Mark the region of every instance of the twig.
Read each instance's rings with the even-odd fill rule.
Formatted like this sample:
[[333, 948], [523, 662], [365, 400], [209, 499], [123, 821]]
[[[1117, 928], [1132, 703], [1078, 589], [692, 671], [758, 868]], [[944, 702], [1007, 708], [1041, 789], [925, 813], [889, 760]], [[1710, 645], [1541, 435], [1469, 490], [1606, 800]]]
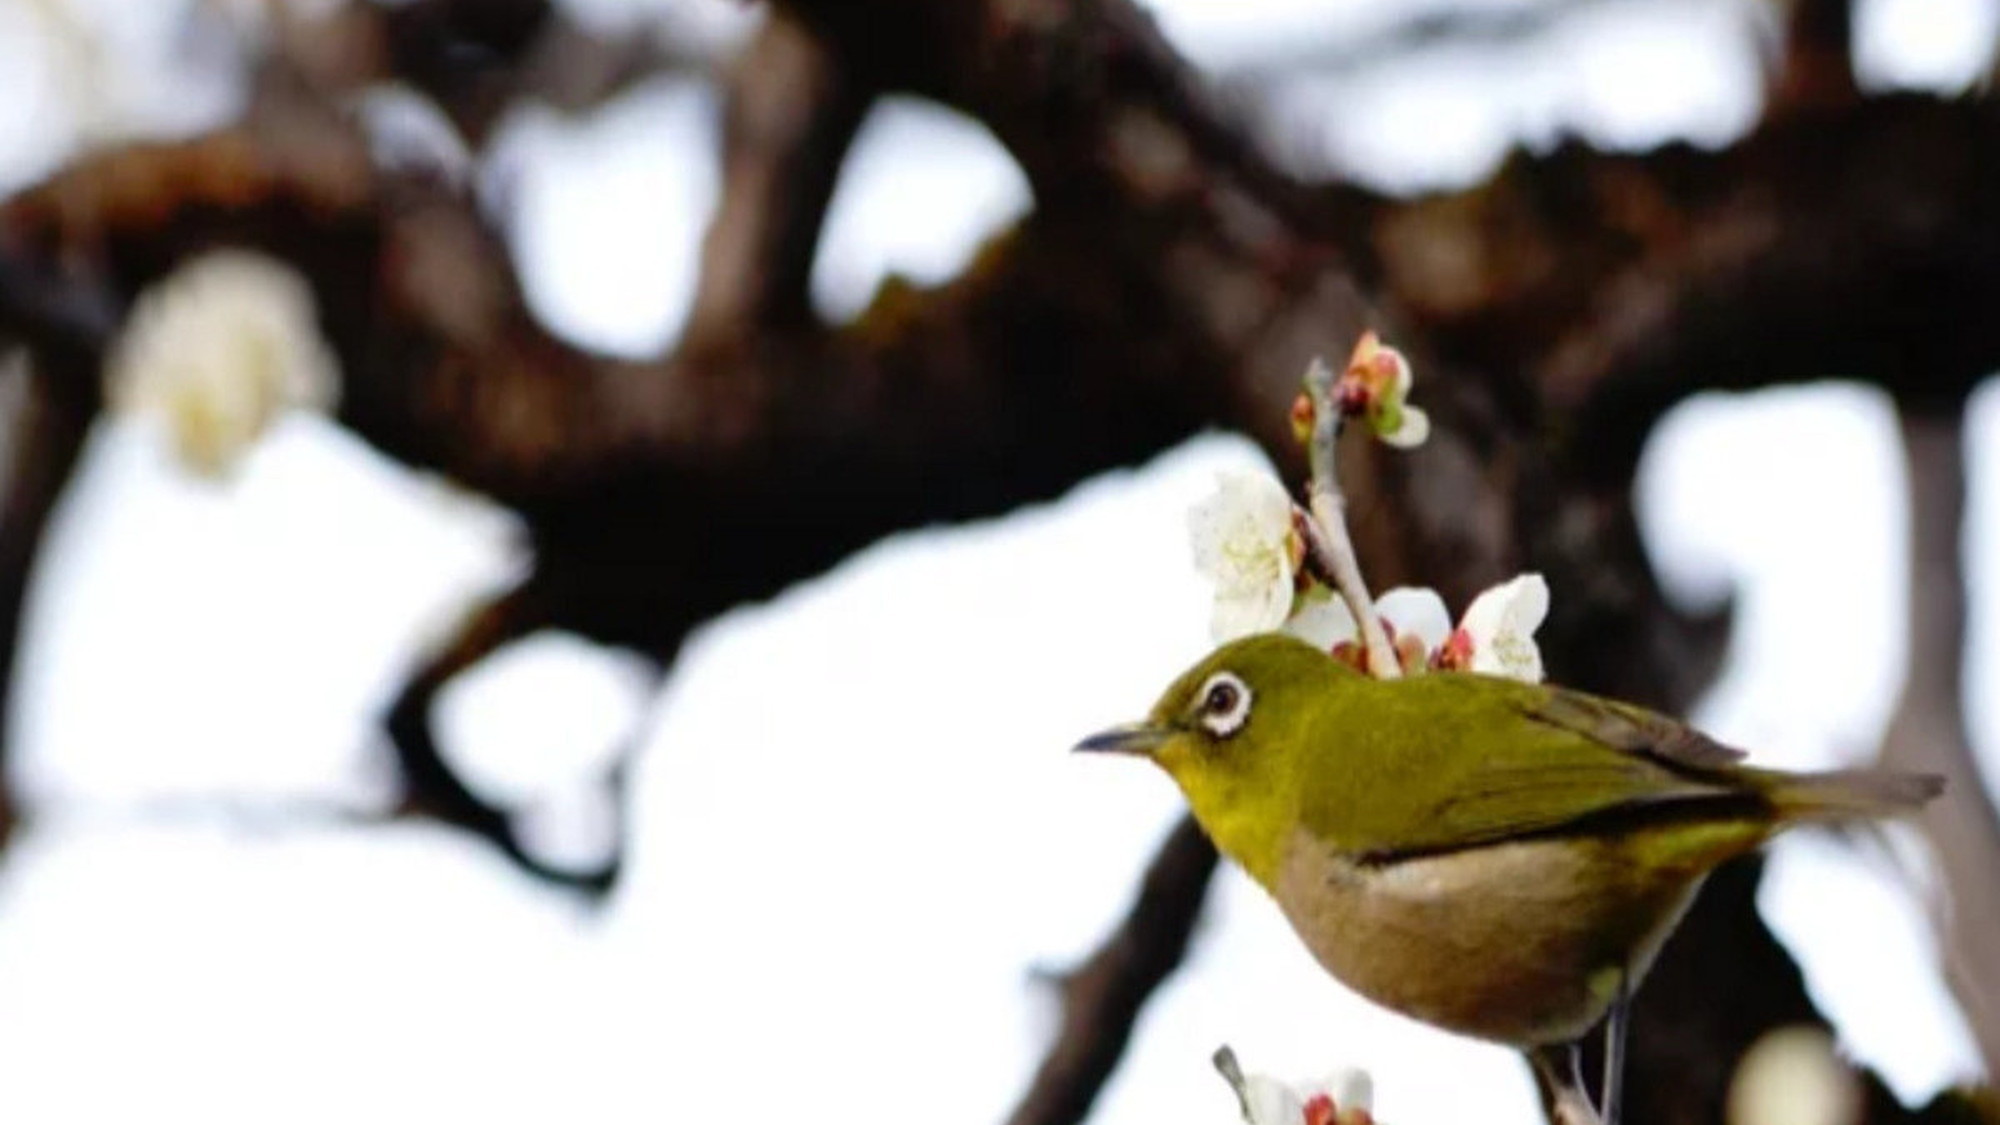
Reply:
[[1337, 480], [1336, 451], [1344, 417], [1333, 397], [1334, 373], [1323, 361], [1316, 358], [1306, 373], [1305, 384], [1313, 406], [1313, 425], [1309, 443], [1310, 482], [1307, 488], [1311, 519], [1304, 521], [1308, 556], [1346, 602], [1358, 626], [1371, 673], [1385, 679], [1401, 678], [1401, 668], [1360, 572], [1357, 556], [1345, 523], [1345, 500]]
[[1948, 779], [1944, 796], [1926, 809], [1919, 821], [1937, 856], [1946, 892], [1939, 928], [1946, 970], [1990, 1073], [2000, 1066], [2000, 956], [1991, 935], [2000, 923], [2000, 885], [1993, 876], [2000, 859], [2000, 820], [1987, 796], [1966, 725], [1963, 690], [1967, 589], [1961, 543], [1965, 500], [1963, 412], [1956, 401], [1939, 407], [1905, 402], [1901, 411], [1902, 434], [1909, 463], [1910, 537], [1908, 670], [1898, 705], [1879, 753], [1884, 766], [1941, 773]]
[[1608, 6], [1608, 0], [1556, 0], [1526, 8], [1470, 9], [1458, 8], [1421, 15], [1361, 34], [1341, 31], [1318, 38], [1295, 38], [1240, 63], [1225, 64], [1220, 70], [1220, 81], [1243, 87], [1300, 77], [1338, 77], [1398, 63], [1439, 48], [1474, 47], [1490, 52], [1531, 44], [1581, 12]]
[[1097, 951], [1063, 981], [1063, 1017], [1060, 1033], [1007, 1125], [1073, 1125], [1084, 1120], [1125, 1049], [1142, 1006], [1160, 984], [1181, 963], [1217, 863], [1216, 851], [1192, 820], [1184, 817], [1164, 843], [1148, 868], [1128, 917]]
[[1768, 82], [1766, 117], [1848, 105], [1859, 99], [1860, 92], [1853, 64], [1854, 0], [1793, 0], [1779, 54]]

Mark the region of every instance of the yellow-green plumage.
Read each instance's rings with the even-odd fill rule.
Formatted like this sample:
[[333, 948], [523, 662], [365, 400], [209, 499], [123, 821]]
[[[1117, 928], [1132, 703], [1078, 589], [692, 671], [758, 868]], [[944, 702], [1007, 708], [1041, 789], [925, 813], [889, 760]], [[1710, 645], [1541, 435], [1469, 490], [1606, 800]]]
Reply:
[[1438, 673], [1391, 681], [1366, 678], [1295, 638], [1264, 634], [1222, 647], [1169, 687], [1146, 722], [1085, 742], [1085, 748], [1144, 752], [1175, 778], [1209, 837], [1271, 893], [1317, 959], [1336, 977], [1382, 1004], [1457, 1032], [1522, 1046], [1574, 1041], [1601, 1017], [1620, 987], [1635, 986], [1709, 871], [1796, 820], [1880, 815], [1913, 809], [1940, 790], [1938, 779], [1867, 771], [1798, 776], [1743, 766], [1740, 754], [1663, 715], [1564, 689], [1472, 674]]

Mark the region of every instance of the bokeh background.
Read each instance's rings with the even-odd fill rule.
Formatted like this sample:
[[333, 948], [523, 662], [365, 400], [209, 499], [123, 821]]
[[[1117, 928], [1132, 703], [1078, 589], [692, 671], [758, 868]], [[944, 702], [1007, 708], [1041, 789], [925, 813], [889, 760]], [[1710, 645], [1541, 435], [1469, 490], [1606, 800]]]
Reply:
[[[175, 462], [157, 418], [122, 413], [100, 421], [36, 565], [10, 726], [11, 776], [27, 817], [0, 863], [0, 1093], [7, 1121], [713, 1121], [779, 1115], [879, 1122], [1000, 1119], [1037, 1066], [1058, 1014], [1048, 975], [1083, 958], [1126, 911], [1137, 874], [1178, 815], [1178, 797], [1151, 771], [1064, 756], [1077, 736], [1133, 714], [1206, 645], [1207, 592], [1190, 566], [1184, 515], [1221, 469], [1264, 464], [1248, 441], [1216, 434], [1000, 520], [896, 535], [766, 603], [738, 608], [698, 630], [661, 688], [637, 658], [553, 631], [510, 646], [445, 692], [440, 727], [447, 757], [484, 796], [526, 808], [536, 849], [587, 863], [607, 847], [600, 775], [634, 738], [629, 867], [601, 905], [529, 878], [478, 839], [423, 821], [372, 822], [393, 791], [378, 717], [405, 672], [456, 614], [521, 570], [522, 531], [507, 510], [383, 457], [322, 416], [282, 417], [229, 480], [199, 480]], [[1514, 148], [1579, 136], [1606, 148], [1726, 144], [1755, 124], [1780, 6], [1743, 0], [1150, 2], [1167, 37], [1224, 87], [1257, 89], [1261, 137], [1290, 162], [1401, 193], [1477, 183]], [[1698, 608], [1738, 599], [1726, 668], [1695, 717], [1764, 763], [1798, 769], [1864, 761], [1879, 742], [1901, 680], [1906, 620], [1905, 473], [1892, 405], [1878, 390], [1839, 383], [1689, 401], [1651, 439], [1638, 481], [1644, 538], [1675, 601]], [[382, 87], [356, 104], [385, 151], [458, 168], [506, 237], [534, 311], [569, 341], [634, 357], [670, 348], [685, 321], [719, 178], [717, 68], [754, 34], [764, 12], [716, 0], [565, 0], [583, 26], [669, 45], [671, 62], [587, 110], [515, 105], [473, 158], [418, 94]], [[1379, 1116], [1397, 1123], [1540, 1120], [1525, 1069], [1509, 1052], [1444, 1036], [1373, 1008], [1323, 978], [1255, 888], [1231, 870], [1210, 902], [1186, 965], [1150, 1005], [1093, 1121], [1231, 1121], [1236, 1106], [1207, 1059], [1225, 1041], [1254, 1069], [1301, 1076], [1351, 1064], [1374, 1073]], [[89, 148], [213, 128], [240, 112], [264, 11], [258, 3], [7, 0], [0, 4], [0, 194], [27, 185]], [[1879, 851], [1804, 834], [1776, 845], [1760, 901], [1848, 1051], [1911, 1103], [1981, 1073], [1978, 1051], [1938, 968], [1932, 894]], [[953, 111], [902, 97], [873, 108], [843, 169], [812, 273], [813, 304], [833, 321], [854, 316], [888, 275], [941, 282], [1032, 205], [1026, 179], [987, 131]], [[1979, 0], [1868, 0], [1857, 7], [1855, 63], [1865, 88], [1958, 92], [1983, 84], [2000, 9]], [[2000, 571], [2000, 399], [1981, 391], [1969, 412], [1970, 721], [1990, 778], [2000, 771], [2000, 641], [1991, 575]], [[1356, 51], [1407, 26], [1533, 16], [1532, 34], [1425, 38], [1414, 50]]]

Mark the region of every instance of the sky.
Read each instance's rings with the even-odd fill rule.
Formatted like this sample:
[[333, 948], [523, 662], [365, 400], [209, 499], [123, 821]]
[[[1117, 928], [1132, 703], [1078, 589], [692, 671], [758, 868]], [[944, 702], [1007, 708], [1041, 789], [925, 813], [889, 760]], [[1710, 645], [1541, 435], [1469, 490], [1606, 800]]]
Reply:
[[[627, 739], [637, 746], [630, 876], [599, 911], [527, 882], [478, 842], [423, 824], [353, 825], [342, 812], [378, 806], [391, 784], [374, 718], [410, 664], [467, 603], [519, 573], [519, 529], [503, 510], [383, 459], [320, 418], [286, 418], [227, 483], [203, 483], [176, 469], [151, 419], [113, 418], [98, 427], [37, 573], [11, 768], [36, 817], [0, 865], [0, 1079], [18, 1121], [203, 1120], [711, 1120], [767, 1111], [771, 1098], [883, 1122], [1002, 1118], [1039, 1059], [1057, 1012], [1043, 976], [1084, 956], [1124, 912], [1139, 871], [1181, 807], [1168, 781], [1131, 763], [1070, 759], [1078, 736], [1141, 712], [1172, 675], [1206, 651], [1207, 592], [1189, 562], [1185, 515], [1222, 470], [1263, 464], [1247, 443], [1217, 434], [1000, 520], [891, 537], [823, 576], [703, 626], [663, 685], [635, 659], [552, 633], [515, 645], [453, 687], [439, 709], [448, 754], [484, 793], [533, 803], [547, 845], [588, 855], [602, 811], [590, 781]], [[1893, 705], [1903, 629], [1902, 484], [1891, 411], [1878, 393], [1832, 385], [1690, 401], [1657, 432], [1640, 475], [1641, 524], [1671, 592], [1695, 605], [1737, 590], [1739, 625], [1724, 674], [1696, 717], [1763, 763], [1799, 769], [1861, 760]], [[1470, 69], [1460, 52], [1285, 89], [1276, 112], [1313, 159], [1390, 187], [1443, 186], [1480, 175], [1512, 143], [1543, 144], [1566, 131], [1629, 147], [1682, 135], [1719, 143], [1752, 120], [1754, 60], [1731, 4], [1596, 4], [1544, 43]], [[1376, 1010], [1318, 972], [1261, 892], [1232, 870], [1220, 879], [1187, 966], [1156, 997], [1095, 1121], [1234, 1120], [1234, 1101], [1207, 1061], [1227, 1041], [1250, 1069], [1302, 1077], [1349, 1065], [1374, 1073], [1379, 1116], [1390, 1122], [1539, 1120], [1516, 1058]], [[537, 311], [578, 342], [634, 355], [671, 345], [692, 290], [694, 254], [715, 190], [713, 96], [694, 83], [662, 80], [579, 120], [523, 112], [478, 176], [516, 245]], [[1977, 1068], [1973, 1049], [1937, 975], [1924, 907], [1877, 862], [1803, 835], [1777, 846], [1761, 902], [1851, 1051], [1913, 1099]], [[1031, 206], [1019, 170], [978, 126], [931, 106], [896, 100], [872, 116], [842, 178], [813, 277], [826, 315], [848, 316], [887, 270], [931, 281], [954, 273], [981, 237]], [[234, 87], [175, 61], [167, 31], [106, 2], [72, 5], [104, 33], [114, 82], [91, 113], [56, 113], [70, 95], [24, 0], [0, 0], [1, 184], [45, 170], [77, 132], [185, 131], [228, 111]], [[1381, 26], [1389, 0], [1267, 4], [1253, 27], [1225, 0], [1162, 0], [1162, 26], [1202, 64], [1223, 71], [1302, 40]], [[1870, 82], [1952, 88], [1980, 64], [1964, 47], [1993, 21], [1985, 5], [1904, 0], [1865, 5], [1863, 56]], [[1974, 456], [1969, 572], [2000, 573], [2000, 461]], [[2000, 698], [1991, 591], [1975, 586], [1970, 696]], [[741, 17], [685, 3], [668, 13], [725, 45], [744, 33]], [[1973, 450], [1993, 447], [2000, 404], [1975, 401]], [[1986, 704], [1972, 718], [1992, 769], [2000, 716]]]

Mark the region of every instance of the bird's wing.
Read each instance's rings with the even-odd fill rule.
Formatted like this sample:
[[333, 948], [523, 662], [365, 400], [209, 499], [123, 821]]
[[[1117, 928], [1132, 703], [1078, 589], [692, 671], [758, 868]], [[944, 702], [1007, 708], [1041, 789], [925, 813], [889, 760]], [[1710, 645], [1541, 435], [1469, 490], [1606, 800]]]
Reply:
[[1331, 770], [1314, 771], [1301, 813], [1305, 826], [1347, 853], [1383, 861], [1589, 827], [1614, 826], [1621, 820], [1665, 813], [1741, 815], [1745, 799], [1755, 799], [1730, 768], [1742, 755], [1663, 715], [1566, 689], [1481, 676], [1433, 674], [1380, 685], [1362, 707], [1345, 707], [1336, 727], [1322, 731], [1317, 740], [1336, 761]]
[[1694, 770], [1716, 770], [1734, 766], [1745, 758], [1744, 752], [1717, 741], [1686, 724], [1640, 707], [1555, 686], [1525, 685], [1539, 688], [1539, 693], [1523, 693], [1519, 709], [1531, 719], [1624, 752], [1652, 757], [1664, 764]]

